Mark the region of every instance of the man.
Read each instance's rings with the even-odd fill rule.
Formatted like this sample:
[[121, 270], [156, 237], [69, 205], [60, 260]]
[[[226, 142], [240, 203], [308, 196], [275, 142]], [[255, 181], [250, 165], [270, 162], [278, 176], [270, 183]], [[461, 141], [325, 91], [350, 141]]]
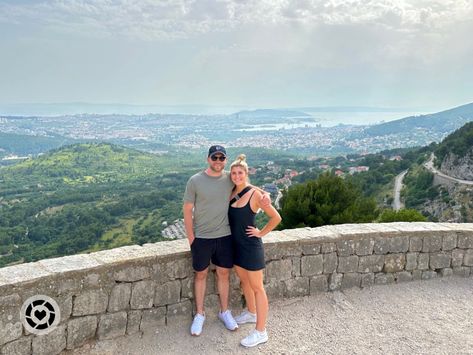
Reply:
[[231, 233], [228, 218], [228, 210], [229, 198], [233, 185], [224, 169], [227, 157], [225, 148], [219, 145], [210, 146], [207, 159], [208, 169], [192, 176], [189, 180], [186, 187], [183, 210], [185, 228], [191, 249], [194, 271], [194, 294], [196, 305], [196, 313], [191, 326], [191, 334], [197, 336], [201, 334], [205, 319], [204, 306], [204, 300], [208, 270], [211, 261], [216, 266], [217, 282], [220, 304], [219, 318], [228, 330], [236, 330], [238, 326], [228, 307], [230, 270], [233, 266], [233, 255]]
[[[201, 334], [203, 325], [205, 320], [204, 301], [207, 277], [210, 261], [216, 266], [217, 284], [219, 295], [220, 307], [219, 318], [228, 330], [235, 330], [239, 327], [228, 308], [230, 271], [233, 266], [233, 251], [231, 233], [228, 218], [229, 197], [234, 186], [229, 176], [224, 170], [227, 159], [226, 149], [219, 145], [214, 145], [209, 148], [207, 160], [208, 165], [207, 169], [192, 176], [189, 180], [186, 187], [183, 210], [185, 228], [191, 249], [194, 271], [194, 294], [196, 305], [196, 313], [191, 326], [191, 334], [197, 336]], [[269, 197], [265, 192], [261, 201], [263, 205], [269, 205], [271, 201]]]

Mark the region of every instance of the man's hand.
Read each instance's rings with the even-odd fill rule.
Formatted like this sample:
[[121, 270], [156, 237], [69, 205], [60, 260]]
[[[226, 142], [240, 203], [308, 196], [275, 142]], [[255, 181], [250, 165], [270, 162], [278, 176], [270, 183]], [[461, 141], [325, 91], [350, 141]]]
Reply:
[[195, 239], [195, 237], [193, 236], [188, 236], [189, 246], [191, 246]]
[[270, 206], [271, 205], [271, 201], [270, 194], [265, 192], [266, 193], [263, 193], [260, 201], [260, 205], [263, 209]]

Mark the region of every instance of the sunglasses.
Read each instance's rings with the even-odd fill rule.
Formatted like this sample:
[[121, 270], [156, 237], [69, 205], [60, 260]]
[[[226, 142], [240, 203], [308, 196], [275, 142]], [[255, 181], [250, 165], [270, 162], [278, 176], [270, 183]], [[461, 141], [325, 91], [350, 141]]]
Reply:
[[213, 161], [217, 161], [218, 160], [222, 162], [226, 160], [226, 157], [221, 155], [217, 156], [213, 155], [215, 156], [211, 156], [211, 160]]

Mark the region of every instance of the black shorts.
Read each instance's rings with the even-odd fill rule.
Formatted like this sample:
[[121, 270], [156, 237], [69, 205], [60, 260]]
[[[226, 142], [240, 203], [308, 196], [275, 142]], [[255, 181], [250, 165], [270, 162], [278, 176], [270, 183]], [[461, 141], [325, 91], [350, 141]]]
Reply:
[[224, 268], [233, 268], [233, 248], [232, 235], [213, 239], [195, 238], [191, 246], [191, 250], [193, 263], [193, 269], [196, 271], [204, 271], [210, 264], [210, 260], [215, 265]]

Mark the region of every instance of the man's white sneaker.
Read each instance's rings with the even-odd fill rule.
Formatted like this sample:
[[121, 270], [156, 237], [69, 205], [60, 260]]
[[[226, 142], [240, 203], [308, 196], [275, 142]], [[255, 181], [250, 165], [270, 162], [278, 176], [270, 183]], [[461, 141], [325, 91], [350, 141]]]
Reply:
[[247, 310], [244, 310], [242, 313], [234, 318], [238, 325], [239, 324], [252, 323], [256, 323], [256, 314], [252, 313]]
[[268, 341], [268, 336], [266, 330], [265, 330], [261, 332], [255, 329], [248, 335], [248, 336], [243, 339], [242, 339], [240, 343], [245, 347], [253, 347], [266, 342]]
[[218, 317], [224, 324], [227, 329], [232, 331], [237, 329], [238, 327], [238, 325], [232, 315], [230, 310], [226, 310], [225, 312], [219, 312]]
[[194, 318], [190, 329], [191, 335], [195, 336], [199, 336], [201, 334], [203, 326], [205, 319], [205, 315], [204, 315], [197, 313]]

